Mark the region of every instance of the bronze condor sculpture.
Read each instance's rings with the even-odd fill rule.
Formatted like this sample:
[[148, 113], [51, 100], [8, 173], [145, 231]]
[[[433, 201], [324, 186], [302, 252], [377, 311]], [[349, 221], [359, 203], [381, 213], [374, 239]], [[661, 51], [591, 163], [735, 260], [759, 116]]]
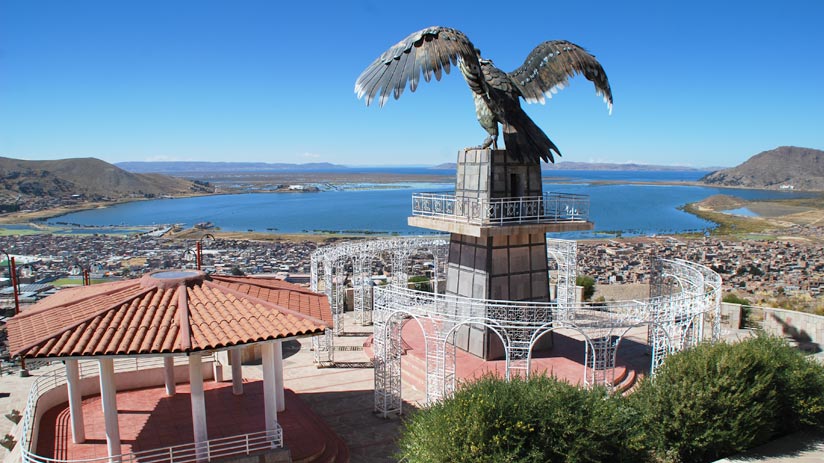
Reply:
[[354, 87], [359, 99], [364, 97], [367, 105], [377, 98], [381, 107], [388, 101], [390, 94], [397, 100], [408, 84], [411, 91], [416, 91], [421, 74], [427, 83], [433, 75], [439, 81], [443, 71], [449, 73], [451, 65], [457, 65], [473, 93], [478, 121], [489, 134], [480, 148], [497, 147], [498, 123], [502, 124], [504, 141], [508, 151], [517, 158], [529, 161], [554, 162], [553, 152], [560, 156], [558, 148], [521, 108], [519, 97], [530, 103], [541, 102], [568, 84], [568, 79], [580, 73], [594, 84], [597, 94], [603, 97], [611, 112], [613, 98], [606, 74], [596, 58], [577, 45], [563, 40], [547, 41], [537, 46], [527, 57], [523, 65], [508, 74], [496, 68], [491, 61], [481, 57], [480, 52], [461, 31], [436, 25], [413, 33], [386, 51], [362, 72]]

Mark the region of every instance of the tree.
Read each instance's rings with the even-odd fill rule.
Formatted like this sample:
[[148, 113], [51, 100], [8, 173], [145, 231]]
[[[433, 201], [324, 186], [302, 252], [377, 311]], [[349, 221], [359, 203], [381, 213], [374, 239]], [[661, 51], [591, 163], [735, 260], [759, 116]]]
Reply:
[[230, 271], [231, 275], [238, 276], [245, 276], [245, 273], [237, 266], [233, 266], [231, 270]]
[[595, 290], [595, 282], [594, 278], [585, 275], [581, 275], [576, 277], [576, 285], [584, 288], [583, 295], [583, 301], [589, 301], [594, 294]]
[[419, 291], [432, 292], [432, 286], [429, 278], [425, 276], [414, 276], [409, 278], [409, 283], [414, 283], [414, 289]]

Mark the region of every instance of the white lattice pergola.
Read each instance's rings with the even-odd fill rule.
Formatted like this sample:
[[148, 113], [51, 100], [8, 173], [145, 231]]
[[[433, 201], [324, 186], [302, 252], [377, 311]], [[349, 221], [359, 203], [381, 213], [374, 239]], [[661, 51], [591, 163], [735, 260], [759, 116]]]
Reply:
[[685, 290], [670, 294], [637, 301], [611, 302], [601, 306], [581, 304], [533, 303], [470, 299], [454, 296], [436, 295], [393, 286], [376, 289], [374, 307], [375, 409], [384, 416], [401, 411], [401, 326], [408, 317], [420, 326], [425, 338], [427, 379], [426, 386], [427, 403], [432, 403], [450, 394], [456, 385], [454, 336], [458, 327], [471, 324], [484, 326], [496, 334], [504, 346], [507, 378], [516, 375], [528, 376], [533, 347], [541, 336], [559, 329], [574, 330], [583, 337], [586, 348], [583, 370], [584, 385], [613, 386], [617, 348], [629, 330], [639, 326], [648, 326], [653, 335], [653, 355], [651, 369], [653, 373], [668, 354], [691, 346], [703, 339], [705, 322], [711, 322], [713, 340], [719, 335], [720, 277], [699, 265], [680, 260], [659, 260], [656, 267], [669, 278], [677, 279], [685, 285]]
[[[456, 386], [454, 337], [459, 327], [470, 325], [483, 326], [498, 336], [504, 347], [507, 378], [516, 375], [529, 376], [533, 348], [541, 337], [556, 330], [572, 330], [580, 334], [586, 347], [583, 369], [584, 384], [588, 386], [599, 384], [610, 387], [614, 384], [616, 352], [622, 340], [630, 329], [647, 325], [652, 353], [651, 369], [653, 373], [668, 354], [691, 346], [704, 339], [705, 325], [709, 325], [712, 339], [719, 338], [721, 278], [706, 267], [682, 260], [659, 259], [654, 262], [650, 298], [597, 305], [574, 303], [576, 248], [575, 241], [548, 239], [548, 258], [557, 265], [557, 300], [550, 303], [517, 302], [473, 299], [412, 290], [407, 287], [407, 257], [424, 249], [433, 255], [444, 255], [445, 240], [438, 238], [406, 238], [348, 243], [324, 249], [313, 257], [312, 284], [317, 284], [316, 270], [322, 261], [325, 269], [344, 269], [332, 263], [360, 258], [372, 251], [387, 252], [392, 256], [393, 276], [389, 285], [374, 288], [372, 313], [375, 361], [375, 409], [384, 416], [401, 412], [401, 329], [404, 322], [414, 320], [424, 335], [426, 354], [426, 403], [432, 403], [449, 395]], [[328, 271], [324, 275], [331, 286], [324, 289], [331, 299], [341, 292], [335, 288], [344, 281], [331, 278]], [[351, 279], [355, 284], [364, 282], [362, 277]]]

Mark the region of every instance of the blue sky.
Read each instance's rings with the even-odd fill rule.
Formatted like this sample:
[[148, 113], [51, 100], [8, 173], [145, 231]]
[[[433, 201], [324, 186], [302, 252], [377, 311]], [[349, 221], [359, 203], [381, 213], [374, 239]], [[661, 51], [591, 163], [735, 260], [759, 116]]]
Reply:
[[453, 162], [460, 147], [479, 144], [487, 135], [476, 122], [470, 90], [456, 71], [378, 109], [356, 99], [352, 88], [359, 73], [384, 50], [415, 30], [435, 24], [461, 29], [499, 67], [508, 72], [519, 66], [534, 46], [548, 39], [568, 39], [595, 53], [607, 72], [616, 101], [611, 117], [590, 83], [580, 77], [544, 105], [525, 105], [527, 111], [560, 148], [566, 161], [634, 162], [697, 166], [732, 166], [759, 152], [785, 144], [824, 149], [824, 41], [822, 1], [692, 1], [484, 2], [290, 1], [82, 1], [0, 0], [0, 156], [27, 159], [95, 157], [111, 162], [160, 160], [329, 162], [352, 165], [427, 164]]

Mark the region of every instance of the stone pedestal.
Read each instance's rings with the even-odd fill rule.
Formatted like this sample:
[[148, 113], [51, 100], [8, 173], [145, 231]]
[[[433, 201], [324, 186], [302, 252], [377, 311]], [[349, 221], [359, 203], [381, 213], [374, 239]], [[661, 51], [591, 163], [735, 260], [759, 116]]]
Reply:
[[[481, 205], [505, 198], [510, 199], [504, 207], [490, 208], [485, 213], [489, 222], [464, 229], [446, 222], [431, 228], [451, 231], [447, 273], [446, 294], [481, 299], [542, 302], [549, 302], [549, 286], [547, 264], [546, 232], [557, 228], [558, 224], [510, 221], [512, 217], [529, 216], [517, 199], [531, 197], [534, 209], [534, 199], [543, 196], [540, 166], [538, 162], [525, 162], [514, 159], [504, 150], [488, 150], [466, 149], [459, 153], [457, 171], [455, 199], [478, 199]], [[455, 337], [455, 346], [488, 360], [504, 358], [504, 348], [498, 336], [483, 326], [475, 325], [460, 328]], [[549, 348], [552, 342], [551, 336], [543, 336], [540, 348]], [[437, 218], [427, 220], [438, 222]]]
[[514, 159], [506, 150], [492, 150], [466, 149], [459, 152], [457, 167], [455, 196], [461, 198], [480, 198], [484, 199], [503, 198], [513, 198], [531, 196], [541, 196], [543, 192], [540, 164], [535, 162], [526, 162]]
[[[549, 302], [549, 288], [545, 234], [517, 234], [480, 238], [451, 233], [446, 293], [479, 299], [544, 302]], [[499, 337], [492, 331], [480, 325], [460, 327], [456, 333], [454, 342], [457, 347], [487, 360], [495, 360], [504, 358], [504, 349]], [[536, 349], [545, 349], [552, 346], [552, 334], [542, 337]]]

